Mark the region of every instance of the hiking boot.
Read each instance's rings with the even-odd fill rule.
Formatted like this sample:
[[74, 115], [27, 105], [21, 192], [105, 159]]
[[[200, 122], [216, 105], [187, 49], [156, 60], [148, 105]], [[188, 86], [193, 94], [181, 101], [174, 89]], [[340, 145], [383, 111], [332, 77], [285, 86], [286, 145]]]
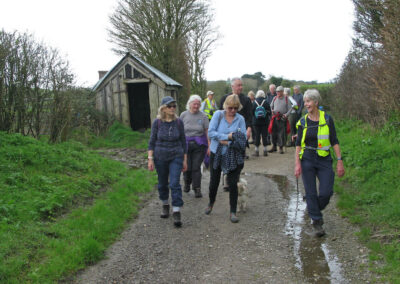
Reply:
[[314, 231], [314, 235], [317, 237], [321, 237], [325, 235], [325, 232], [322, 226], [323, 224], [323, 220], [321, 219], [317, 220], [313, 220], [312, 226], [313, 226]]
[[183, 191], [187, 193], [190, 191], [190, 184], [187, 184], [185, 183]]
[[253, 156], [258, 157], [259, 155], [259, 151], [255, 151], [253, 154]]
[[235, 213], [231, 213], [230, 215], [230, 219], [232, 223], [238, 223], [239, 222], [239, 218], [237, 217]]
[[175, 227], [180, 227], [182, 226], [181, 217], [181, 213], [179, 212], [173, 212], [173, 216], [174, 224]]
[[162, 208], [162, 212], [160, 216], [162, 218], [167, 218], [169, 217], [169, 213], [170, 205], [166, 204], [167, 205], [163, 205]]
[[212, 204], [208, 204], [208, 206], [205, 210], [205, 214], [208, 215], [212, 212], [213, 206]]
[[276, 146], [274, 146], [267, 152], [273, 153], [271, 152], [276, 152], [277, 150]]
[[265, 149], [263, 152], [263, 156], [268, 156], [268, 153]]
[[201, 198], [202, 197], [201, 188], [195, 188], [194, 190], [195, 194], [195, 198]]
[[284, 154], [283, 147], [280, 147], [280, 154]]

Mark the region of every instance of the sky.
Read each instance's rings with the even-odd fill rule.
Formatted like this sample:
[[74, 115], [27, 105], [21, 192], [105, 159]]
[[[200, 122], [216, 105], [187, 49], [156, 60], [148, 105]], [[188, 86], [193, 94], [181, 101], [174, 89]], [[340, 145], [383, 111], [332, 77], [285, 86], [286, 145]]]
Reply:
[[[351, 0], [211, 0], [214, 11], [214, 20], [221, 36], [206, 64], [206, 80], [224, 80], [261, 71], [267, 78], [271, 75], [293, 80], [327, 82], [333, 80], [338, 74], [352, 44], [354, 13], [354, 7]], [[113, 43], [108, 41], [107, 28], [111, 28], [109, 17], [117, 6], [117, 0], [0, 0], [0, 28], [8, 32], [16, 31], [33, 34], [36, 40], [58, 49], [63, 56], [69, 61], [72, 72], [76, 75], [76, 83], [91, 88], [98, 80], [98, 70], [110, 70], [121, 58], [112, 52]]]

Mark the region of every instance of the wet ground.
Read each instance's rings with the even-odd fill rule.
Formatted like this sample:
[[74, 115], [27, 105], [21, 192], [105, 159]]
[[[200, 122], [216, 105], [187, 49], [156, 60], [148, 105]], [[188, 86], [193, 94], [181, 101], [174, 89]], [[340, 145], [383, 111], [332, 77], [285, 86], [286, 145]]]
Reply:
[[184, 193], [185, 204], [182, 210], [183, 227], [179, 229], [174, 228], [172, 218], [166, 220], [159, 218], [161, 204], [155, 191], [141, 211], [137, 220], [131, 224], [118, 241], [107, 251], [106, 259], [79, 274], [76, 281], [80, 283], [369, 283], [373, 277], [367, 270], [367, 250], [358, 243], [354, 233], [358, 230], [339, 215], [335, 207], [335, 196], [324, 214], [326, 235], [320, 239], [313, 236], [311, 224], [306, 212], [306, 205], [302, 198], [304, 190], [301, 181], [297, 182], [293, 174], [293, 148], [288, 148], [285, 154], [272, 153], [267, 157], [251, 157], [246, 163], [242, 175], [247, 181], [249, 190], [249, 203], [247, 212], [238, 214], [240, 221], [237, 225], [229, 222], [229, 194], [219, 190], [213, 212], [208, 216], [203, 213], [208, 201], [207, 197], [209, 176], [208, 171], [204, 173], [202, 186], [203, 198], [194, 198], [193, 192]]

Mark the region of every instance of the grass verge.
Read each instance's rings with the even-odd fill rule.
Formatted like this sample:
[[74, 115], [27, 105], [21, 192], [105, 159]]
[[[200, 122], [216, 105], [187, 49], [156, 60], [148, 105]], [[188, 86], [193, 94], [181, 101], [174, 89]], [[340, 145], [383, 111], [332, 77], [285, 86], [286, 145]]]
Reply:
[[397, 119], [393, 119], [380, 130], [357, 121], [337, 122], [337, 129], [346, 170], [346, 176], [334, 186], [340, 197], [337, 205], [341, 210], [342, 215], [346, 217], [352, 222], [359, 225], [361, 229], [358, 235], [370, 250], [370, 263], [371, 269], [381, 275], [384, 281], [392, 283], [400, 283], [400, 182], [399, 178], [400, 168], [400, 125]]
[[154, 173], [143, 170], [130, 170], [120, 163], [103, 158], [79, 143], [73, 142], [52, 145], [16, 134], [0, 133], [0, 283], [9, 283], [33, 282], [38, 283], [52, 283], [67, 279], [77, 271], [102, 258], [105, 250], [116, 238], [123, 229], [129, 219], [137, 213], [138, 203], [143, 193], [152, 190], [156, 181]]

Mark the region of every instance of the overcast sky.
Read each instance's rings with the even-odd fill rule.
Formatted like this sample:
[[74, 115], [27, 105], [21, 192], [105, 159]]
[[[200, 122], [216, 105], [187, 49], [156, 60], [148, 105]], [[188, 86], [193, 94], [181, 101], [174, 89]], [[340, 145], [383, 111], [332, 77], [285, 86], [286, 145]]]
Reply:
[[[206, 79], [211, 80], [223, 80], [248, 73], [262, 72], [267, 78], [271, 75], [282, 76], [288, 79], [324, 82], [335, 79], [351, 46], [352, 28], [354, 17], [354, 8], [351, 0], [212, 0], [215, 11], [215, 21], [222, 36], [206, 66]], [[0, 27], [8, 32], [16, 30], [33, 34], [36, 40], [41, 41], [50, 46], [58, 48], [70, 63], [72, 70], [77, 77], [77, 83], [89, 87], [93, 86], [98, 80], [98, 70], [109, 70], [121, 59], [111, 52], [112, 43], [107, 42], [107, 27], [111, 27], [108, 18], [115, 8], [118, 0], [0, 0]]]

